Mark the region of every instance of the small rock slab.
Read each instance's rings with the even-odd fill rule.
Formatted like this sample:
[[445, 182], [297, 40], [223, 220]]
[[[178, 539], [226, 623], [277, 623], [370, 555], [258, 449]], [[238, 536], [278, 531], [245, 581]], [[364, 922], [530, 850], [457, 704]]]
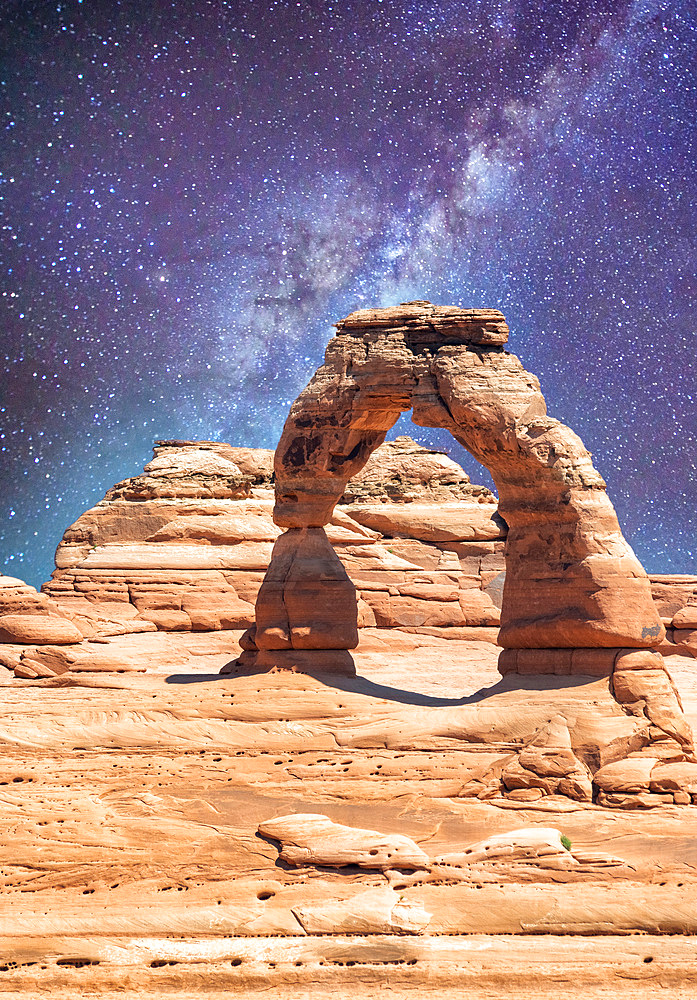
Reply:
[[697, 795], [697, 763], [690, 761], [675, 761], [664, 763], [657, 763], [650, 775], [650, 791], [655, 793], [684, 792], [688, 793], [692, 796]]
[[283, 860], [298, 865], [312, 864], [339, 867], [354, 865], [363, 868], [385, 870], [399, 868], [412, 869], [427, 869], [429, 865], [428, 855], [410, 838], [397, 834], [385, 834], [372, 830], [349, 827], [334, 823], [326, 816], [319, 814], [295, 814], [266, 821], [259, 825], [258, 831], [262, 836], [279, 841], [281, 845], [280, 856]]
[[292, 911], [307, 934], [421, 934], [430, 922], [431, 914], [426, 911], [421, 901], [403, 899], [392, 889], [387, 887], [368, 890], [346, 899], [293, 907]]
[[30, 645], [53, 644], [59, 645], [77, 643], [82, 641], [83, 635], [71, 621], [62, 618], [47, 615], [19, 614], [11, 614], [0, 616], [0, 642], [18, 643]]
[[519, 829], [502, 834], [495, 835], [472, 845], [462, 851], [437, 858], [435, 864], [448, 864], [462, 866], [497, 861], [522, 861], [527, 862], [553, 856], [563, 858], [571, 868], [578, 864], [564, 845], [561, 832], [557, 828], [536, 827]]

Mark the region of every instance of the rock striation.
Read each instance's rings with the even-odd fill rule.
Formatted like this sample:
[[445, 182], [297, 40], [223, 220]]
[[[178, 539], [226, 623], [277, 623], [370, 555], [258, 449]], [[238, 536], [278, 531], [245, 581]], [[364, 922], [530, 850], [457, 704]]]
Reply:
[[35, 644], [46, 644], [61, 645], [82, 642], [83, 634], [70, 615], [60, 608], [59, 604], [46, 595], [38, 592], [20, 579], [0, 574], [0, 663], [11, 670], [17, 667], [26, 647]]
[[658, 649], [665, 655], [685, 655], [697, 658], [697, 576], [690, 574], [649, 574], [653, 598], [666, 630], [666, 639]]
[[[697, 678], [687, 639], [696, 624], [696, 577], [651, 577], [653, 598], [668, 635], [659, 645], [508, 647], [497, 661], [507, 527], [492, 496], [447, 458], [403, 438], [378, 447], [346, 485], [328, 523], [283, 530], [273, 522], [272, 454], [207, 442], [160, 442], [146, 472], [118, 485], [67, 531], [57, 557], [60, 566], [41, 594], [12, 577], [0, 577], [0, 685], [5, 686], [0, 810], [4, 830], [0, 918], [3, 985], [11, 996], [126, 995], [346, 996], [389, 989], [398, 997], [461, 995], [548, 997], [571, 977], [590, 999], [616, 992], [649, 999], [659, 984], [679, 1000], [695, 996], [694, 935], [697, 931], [692, 815], [697, 799], [697, 772], [687, 720], [697, 722]], [[254, 669], [221, 676], [240, 644]], [[353, 656], [359, 677], [326, 677], [326, 666], [348, 673]], [[435, 327], [450, 337], [454, 321], [436, 317]], [[471, 337], [501, 336], [487, 321]]]
[[[97, 639], [153, 631], [206, 633], [229, 629], [243, 629], [253, 624], [253, 608], [280, 529], [273, 523], [273, 453], [210, 442], [157, 442], [154, 459], [142, 474], [120, 483], [66, 531], [56, 556], [59, 567], [40, 593], [15, 578], [0, 577], [0, 616], [7, 619], [0, 643], [0, 657], [7, 667], [37, 659], [30, 648], [83, 642], [82, 653]], [[504, 578], [504, 549], [507, 527], [498, 513], [494, 494], [472, 483], [461, 468], [446, 456], [404, 437], [382, 444], [348, 483], [327, 530], [333, 549], [357, 591], [357, 622], [360, 636], [367, 627], [459, 639], [497, 641]], [[660, 647], [663, 652], [691, 654], [690, 606], [694, 606], [697, 577], [651, 577], [652, 592], [671, 640]], [[513, 654], [518, 671], [609, 673], [617, 651], [560, 650], [550, 655], [520, 651]], [[52, 668], [71, 657], [52, 651]]]
[[[497, 679], [495, 659], [477, 651], [466, 687], [460, 663], [448, 689], [438, 683], [458, 641], [448, 642], [441, 670], [417, 672], [417, 659], [400, 658], [396, 643], [410, 636], [398, 630], [362, 630], [392, 642], [377, 662], [356, 651], [361, 680], [329, 682], [296, 671], [214, 679], [200, 656], [180, 657], [183, 683], [172, 683], [172, 666], [139, 674], [94, 674], [82, 684], [67, 676], [30, 683], [0, 671], [4, 692], [1, 822], [7, 831], [0, 888], [5, 991], [16, 997], [135, 996], [317, 996], [379, 994], [388, 981], [396, 996], [458, 996], [466, 988], [475, 995], [549, 997], [571, 973], [592, 999], [617, 992], [648, 1000], [665, 981], [680, 1000], [690, 1000], [695, 991], [694, 940], [697, 930], [692, 815], [683, 795], [697, 794], [696, 766], [652, 754], [613, 761], [622, 737], [642, 732], [642, 719], [623, 714], [602, 679], [534, 685]], [[485, 775], [506, 770], [517, 746], [531, 775], [579, 765], [560, 753], [568, 728], [573, 753], [608, 790], [608, 804], [553, 793], [527, 798], [486, 788]], [[697, 686], [693, 661], [676, 655], [671, 662], [688, 712], [695, 717]], [[182, 650], [206, 633], [156, 632], [117, 638], [120, 651], [141, 638]], [[547, 721], [559, 712], [567, 727]], [[287, 846], [294, 860], [278, 859]], [[530, 739], [547, 726], [547, 738]]]

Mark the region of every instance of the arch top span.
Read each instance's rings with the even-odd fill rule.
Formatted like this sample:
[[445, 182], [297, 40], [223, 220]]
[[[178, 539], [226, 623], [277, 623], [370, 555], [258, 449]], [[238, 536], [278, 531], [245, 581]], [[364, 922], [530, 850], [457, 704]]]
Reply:
[[473, 358], [491, 353], [502, 357], [509, 330], [502, 313], [492, 309], [466, 309], [417, 301], [390, 308], [357, 310], [336, 324], [337, 333], [326, 348], [325, 361], [292, 406], [275, 456], [276, 495], [275, 520], [282, 527], [320, 526], [326, 524], [349, 479], [358, 472], [403, 412], [412, 409], [415, 424], [453, 429], [455, 425], [440, 396], [434, 366], [435, 357], [460, 356], [471, 351]]
[[491, 309], [466, 309], [417, 301], [390, 308], [358, 310], [339, 322], [321, 366], [291, 408], [275, 457], [276, 497], [274, 520], [287, 529], [317, 529], [328, 523], [349, 479], [359, 471], [402, 413], [410, 409], [417, 425], [445, 428], [489, 470], [500, 494], [500, 513], [509, 525], [500, 644], [509, 650], [604, 647], [656, 648], [664, 636], [645, 572], [624, 539], [602, 479], [577, 434], [548, 414], [538, 380], [506, 348], [509, 330], [502, 312]]

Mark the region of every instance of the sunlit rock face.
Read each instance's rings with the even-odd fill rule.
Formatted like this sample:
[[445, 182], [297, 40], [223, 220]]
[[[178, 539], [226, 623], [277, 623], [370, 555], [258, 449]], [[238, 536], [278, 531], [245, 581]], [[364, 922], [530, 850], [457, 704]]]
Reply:
[[[143, 473], [119, 484], [67, 529], [56, 556], [57, 569], [41, 595], [11, 577], [0, 580], [0, 659], [19, 680], [59, 686], [125, 685], [157, 684], [157, 676], [236, 674], [234, 685], [254, 684], [253, 707], [234, 705], [241, 717], [265, 711], [273, 690], [280, 700], [262, 726], [245, 721], [244, 745], [356, 746], [414, 749], [440, 739], [457, 748], [456, 780], [447, 794], [489, 802], [566, 802], [626, 809], [697, 802], [697, 782], [690, 725], [661, 652], [686, 651], [696, 630], [694, 577], [654, 580], [660, 613], [671, 628], [667, 643], [644, 574], [624, 542], [601, 480], [576, 435], [546, 415], [537, 383], [504, 349], [506, 329], [500, 313], [445, 310], [419, 303], [345, 322], [328, 350], [329, 361], [293, 408], [274, 462], [273, 454], [214, 442], [160, 441]], [[412, 403], [418, 421], [448, 428], [492, 471], [502, 499], [474, 484], [455, 462], [406, 438], [379, 444], [389, 423]], [[538, 852], [565, 869], [572, 863], [557, 835], [540, 843], [504, 844], [503, 851]], [[380, 899], [381, 928], [420, 927], [427, 918]], [[428, 859], [434, 879], [468, 874], [468, 851]], [[356, 838], [344, 828], [322, 826], [330, 851]], [[302, 911], [312, 926], [323, 927], [337, 916]], [[356, 842], [381, 851], [369, 823]], [[473, 767], [463, 765], [462, 744], [477, 745]], [[318, 851], [316, 815], [305, 850]], [[444, 704], [415, 690], [449, 691]], [[185, 719], [193, 718], [178, 691], [174, 700]], [[220, 696], [210, 691], [215, 718], [222, 712]], [[288, 703], [300, 691], [301, 716]], [[148, 678], [113, 678], [127, 672], [146, 673]], [[229, 739], [231, 728], [222, 726], [215, 739]], [[500, 849], [487, 839], [481, 851]], [[558, 675], [575, 675], [571, 686]]]

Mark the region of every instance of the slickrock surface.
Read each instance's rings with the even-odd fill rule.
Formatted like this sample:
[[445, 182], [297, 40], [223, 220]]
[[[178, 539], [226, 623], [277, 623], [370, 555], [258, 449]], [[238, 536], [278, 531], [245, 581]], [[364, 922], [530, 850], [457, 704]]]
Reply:
[[[272, 454], [207, 442], [161, 442], [143, 474], [119, 484], [68, 529], [58, 551], [56, 572], [41, 594], [13, 578], [0, 577], [0, 821], [0, 997], [272, 997], [289, 1000], [383, 996], [541, 1000], [550, 996], [693, 999], [697, 991], [697, 769], [690, 726], [697, 722], [697, 577], [653, 577], [650, 582], [627, 549], [589, 456], [569, 430], [545, 417], [536, 380], [503, 350], [508, 330], [500, 313], [411, 303], [390, 311], [366, 310], [345, 319], [327, 358], [332, 380], [341, 357], [340, 388], [360, 404], [315, 441], [299, 410], [290, 416], [298, 438], [280, 452], [301, 459], [281, 483], [277, 516], [304, 504], [303, 523], [282, 534], [273, 520]], [[387, 407], [413, 404], [421, 421], [468, 429], [476, 453], [496, 442], [496, 463], [513, 555], [505, 596], [518, 602], [519, 618], [504, 614], [509, 648], [498, 650], [507, 527], [493, 497], [450, 460], [403, 438], [378, 448], [354, 478], [345, 475], [363, 447], [385, 436]], [[573, 601], [602, 629], [568, 627]], [[339, 499], [331, 517], [309, 524], [306, 511], [325, 509]], [[547, 623], [538, 621], [542, 599], [554, 609]], [[535, 644], [517, 641], [535, 626]]]
[[[116, 651], [146, 639], [151, 647], [145, 672], [74, 674], [31, 682], [4, 672], [0, 733], [2, 745], [0, 812], [5, 835], [0, 853], [0, 992], [7, 997], [145, 996], [321, 998], [389, 995], [399, 997], [593, 997], [693, 997], [697, 986], [697, 810], [672, 800], [670, 759], [646, 758], [640, 750], [614, 765], [613, 754], [634, 724], [609, 694], [606, 678], [554, 678], [551, 686], [516, 675], [500, 679], [494, 645], [401, 632], [390, 649], [385, 630], [369, 628], [355, 653], [357, 678], [314, 677], [289, 672], [223, 677], [217, 671], [237, 651], [241, 630], [214, 633], [224, 642], [216, 653], [195, 648], [208, 634], [162, 632], [112, 637], [102, 647]], [[626, 792], [623, 810], [557, 794], [528, 799], [507, 795], [497, 776], [524, 753], [525, 767], [558, 780], [559, 765], [619, 767]], [[672, 656], [668, 660], [689, 720], [697, 722], [697, 684], [692, 658]], [[400, 845], [411, 854], [393, 869], [386, 854]], [[300, 845], [290, 860], [280, 860], [279, 849], [292, 839]]]

